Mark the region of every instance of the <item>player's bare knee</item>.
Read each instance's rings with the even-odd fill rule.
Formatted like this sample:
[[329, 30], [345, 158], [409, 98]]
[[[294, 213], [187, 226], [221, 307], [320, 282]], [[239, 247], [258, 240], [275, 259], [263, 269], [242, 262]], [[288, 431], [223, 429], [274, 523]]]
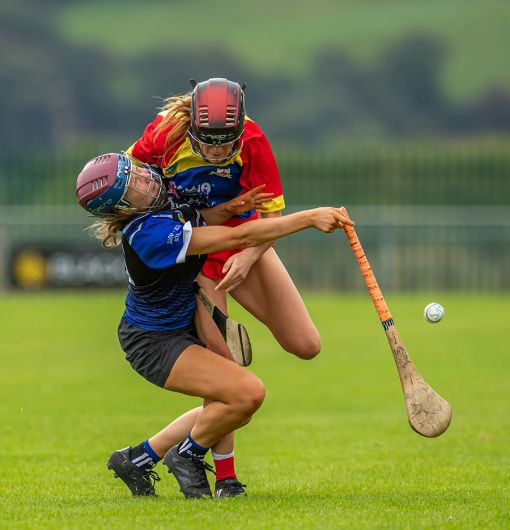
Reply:
[[249, 417], [245, 417], [240, 423], [238, 427], [239, 428], [246, 426], [251, 420], [253, 416], [247, 416]]
[[249, 418], [259, 409], [263, 402], [265, 397], [265, 388], [261, 380], [251, 374], [249, 378], [245, 378], [239, 392], [238, 392], [236, 401], [238, 412], [242, 415], [243, 419], [242, 421], [249, 421]]
[[321, 344], [320, 340], [312, 344], [309, 344], [306, 348], [296, 354], [298, 357], [304, 360], [310, 360], [316, 357], [320, 352], [321, 348]]
[[253, 386], [250, 391], [250, 402], [253, 413], [259, 409], [263, 402], [265, 398], [265, 387], [260, 379], [256, 378], [256, 382]]
[[244, 402], [244, 409], [246, 414], [250, 417], [259, 409], [263, 402], [265, 397], [265, 388], [262, 382], [259, 378], [254, 378], [250, 384], [249, 388], [245, 389]]
[[320, 353], [321, 347], [321, 339], [318, 333], [315, 335], [302, 338], [298, 341], [294, 341], [290, 344], [286, 345], [282, 345], [286, 351], [293, 354], [301, 359], [306, 360], [310, 360], [316, 357]]

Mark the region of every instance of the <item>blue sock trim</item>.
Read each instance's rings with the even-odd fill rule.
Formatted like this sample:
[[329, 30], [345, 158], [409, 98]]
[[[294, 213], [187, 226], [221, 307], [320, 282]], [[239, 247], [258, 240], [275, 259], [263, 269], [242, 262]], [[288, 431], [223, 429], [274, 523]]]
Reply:
[[203, 454], [205, 455], [209, 449], [202, 446], [192, 439], [191, 434], [189, 434], [188, 437], [189, 442], [191, 443], [197, 453]]
[[153, 460], [155, 462], [157, 462], [162, 459], [154, 452], [150, 445], [148, 440], [147, 440], [143, 442], [143, 445], [146, 451]]

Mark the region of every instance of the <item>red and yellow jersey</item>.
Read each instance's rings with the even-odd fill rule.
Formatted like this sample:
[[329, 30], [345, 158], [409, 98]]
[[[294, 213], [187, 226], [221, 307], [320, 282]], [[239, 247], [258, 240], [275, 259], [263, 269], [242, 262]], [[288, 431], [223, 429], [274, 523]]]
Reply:
[[[264, 204], [265, 211], [272, 212], [281, 210], [285, 207], [279, 172], [269, 143], [260, 127], [250, 119], [246, 118], [242, 150], [232, 158], [220, 164], [210, 164], [193, 151], [188, 137], [165, 154], [165, 146], [167, 131], [158, 135], [156, 129], [164, 116], [164, 112], [159, 114], [146, 128], [142, 137], [129, 148], [128, 152], [141, 161], [156, 165], [162, 169], [164, 175], [177, 190], [184, 202], [197, 209], [214, 206], [232, 199], [241, 193], [262, 184], [266, 185], [263, 191], [274, 193], [273, 198]], [[239, 215], [243, 220], [253, 217], [254, 211]]]

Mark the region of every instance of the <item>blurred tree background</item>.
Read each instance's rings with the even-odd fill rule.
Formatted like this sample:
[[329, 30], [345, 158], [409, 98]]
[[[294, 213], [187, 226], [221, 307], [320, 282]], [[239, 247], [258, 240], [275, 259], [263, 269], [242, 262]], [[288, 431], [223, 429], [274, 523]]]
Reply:
[[130, 144], [150, 121], [165, 96], [189, 91], [188, 79], [222, 76], [247, 83], [248, 113], [260, 123], [275, 146], [306, 146], [327, 151], [398, 143], [460, 141], [505, 138], [510, 131], [510, 2], [506, 0], [432, 0], [425, 2], [402, 0], [342, 0], [233, 2], [182, 1], [48, 0], [2, 1], [0, 8], [0, 149], [3, 154], [21, 151], [64, 151], [101, 143], [114, 150]]

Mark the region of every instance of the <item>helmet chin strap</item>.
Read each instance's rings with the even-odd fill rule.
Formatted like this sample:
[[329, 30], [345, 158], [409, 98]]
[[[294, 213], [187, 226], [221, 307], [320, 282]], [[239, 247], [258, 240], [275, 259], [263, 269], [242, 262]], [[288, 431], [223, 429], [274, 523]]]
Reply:
[[204, 160], [213, 164], [220, 164], [228, 160], [234, 156], [233, 154], [228, 155], [230, 156], [219, 158], [215, 158], [207, 157], [203, 154], [201, 154], [201, 155]]

